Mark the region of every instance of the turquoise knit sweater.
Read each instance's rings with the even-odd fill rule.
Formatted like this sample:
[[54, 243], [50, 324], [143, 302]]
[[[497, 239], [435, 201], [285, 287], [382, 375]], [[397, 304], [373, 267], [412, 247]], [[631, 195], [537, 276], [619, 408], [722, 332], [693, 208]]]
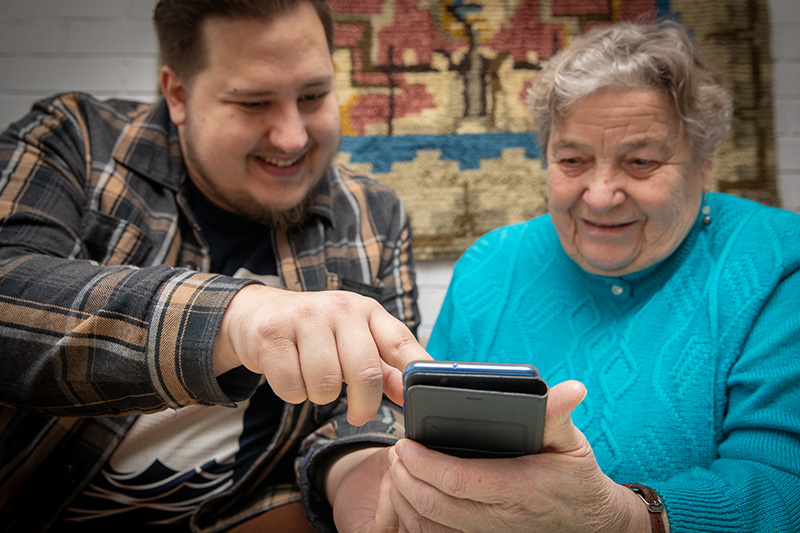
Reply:
[[436, 359], [453, 360], [526, 362], [537, 366], [550, 386], [570, 378], [584, 382], [589, 393], [572, 417], [591, 443], [602, 470], [618, 483], [638, 482], [653, 486], [664, 499], [673, 531], [800, 531], [800, 216], [723, 194], [708, 194], [713, 222], [705, 227], [699, 219], [685, 240], [670, 257], [643, 271], [616, 279], [583, 272], [563, 251], [548, 215], [489, 233], [473, 245], [455, 265], [454, 276], [427, 348]]

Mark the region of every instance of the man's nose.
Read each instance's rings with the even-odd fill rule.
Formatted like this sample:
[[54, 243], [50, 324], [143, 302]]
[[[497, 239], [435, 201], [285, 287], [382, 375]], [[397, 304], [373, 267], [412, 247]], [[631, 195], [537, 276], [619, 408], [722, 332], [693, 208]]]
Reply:
[[281, 112], [270, 118], [272, 119], [267, 136], [271, 145], [288, 154], [293, 154], [299, 152], [304, 148], [308, 141], [308, 134], [304, 117], [296, 105], [286, 105], [279, 110]]

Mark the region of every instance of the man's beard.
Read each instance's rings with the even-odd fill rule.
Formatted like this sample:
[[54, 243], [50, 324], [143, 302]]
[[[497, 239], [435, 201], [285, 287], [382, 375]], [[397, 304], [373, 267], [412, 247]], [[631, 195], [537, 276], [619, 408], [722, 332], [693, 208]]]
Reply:
[[313, 202], [319, 180], [317, 180], [304, 197], [298, 204], [286, 210], [261, 209], [260, 216], [253, 217], [259, 213], [252, 213], [242, 212], [241, 214], [271, 228], [278, 230], [282, 230], [289, 229], [300, 226], [306, 220], [308, 208]]
[[[194, 151], [191, 142], [183, 145], [184, 158], [191, 160], [196, 171], [202, 180], [203, 185], [209, 189], [208, 194], [204, 193], [211, 201], [228, 211], [247, 218], [268, 227], [278, 230], [290, 229], [299, 226], [306, 220], [308, 207], [313, 203], [319, 184], [324, 178], [330, 165], [330, 160], [321, 173], [309, 187], [304, 197], [295, 205], [287, 209], [282, 210], [272, 209], [257, 202], [252, 196], [245, 194], [239, 194], [234, 197], [227, 196], [220, 191], [213, 179], [209, 179], [204, 164]], [[197, 180], [193, 180], [199, 188]]]
[[272, 209], [259, 203], [251, 196], [242, 195], [235, 199], [225, 198], [216, 190], [215, 182], [208, 180], [204, 181], [211, 190], [213, 197], [217, 199], [224, 199], [223, 208], [238, 215], [245, 217], [267, 227], [277, 230], [284, 230], [294, 228], [303, 224], [307, 217], [309, 207], [314, 201], [320, 181], [324, 178], [324, 173], [311, 185], [306, 194], [297, 204], [287, 209], [282, 210]]

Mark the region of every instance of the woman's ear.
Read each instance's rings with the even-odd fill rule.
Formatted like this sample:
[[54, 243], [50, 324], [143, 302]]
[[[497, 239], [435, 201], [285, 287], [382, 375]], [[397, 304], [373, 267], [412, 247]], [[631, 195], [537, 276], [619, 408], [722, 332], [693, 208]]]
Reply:
[[160, 75], [161, 89], [168, 105], [171, 121], [180, 126], [185, 123], [186, 115], [186, 87], [177, 74], [171, 67], [165, 65], [161, 67]]
[[702, 162], [701, 174], [702, 186], [704, 191], [710, 191], [712, 186], [713, 159], [709, 159]]

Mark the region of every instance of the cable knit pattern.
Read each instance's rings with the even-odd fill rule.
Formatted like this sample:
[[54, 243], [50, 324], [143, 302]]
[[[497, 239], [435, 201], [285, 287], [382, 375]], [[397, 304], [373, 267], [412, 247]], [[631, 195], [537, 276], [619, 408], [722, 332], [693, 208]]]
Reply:
[[800, 426], [800, 216], [724, 194], [708, 194], [713, 222], [706, 227], [699, 219], [686, 239], [670, 257], [646, 270], [619, 278], [596, 276], [583, 271], [564, 253], [548, 215], [491, 232], [474, 244], [457, 263], [448, 293], [427, 348], [437, 359], [524, 362], [536, 365], [550, 385], [572, 378], [584, 382], [589, 394], [572, 417], [590, 441], [603, 471], [618, 483], [639, 482], [653, 486], [665, 501], [673, 531], [798, 531], [800, 516]]

